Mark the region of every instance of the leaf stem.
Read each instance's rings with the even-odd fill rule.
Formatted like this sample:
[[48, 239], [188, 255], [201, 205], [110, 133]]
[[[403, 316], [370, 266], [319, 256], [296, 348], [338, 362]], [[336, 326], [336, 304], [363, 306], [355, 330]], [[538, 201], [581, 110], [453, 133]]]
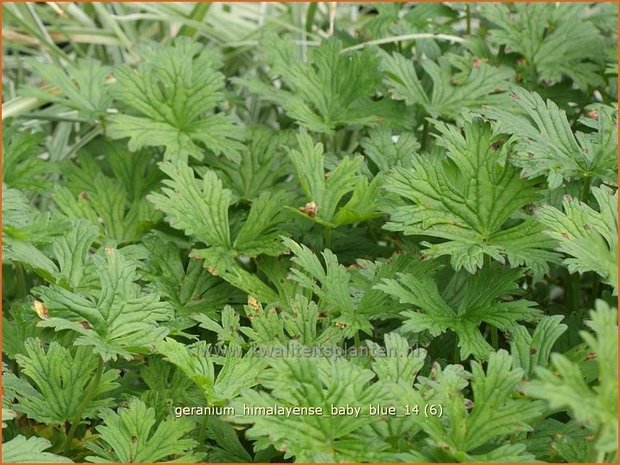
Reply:
[[86, 408], [91, 401], [99, 384], [103, 371], [104, 364], [103, 359], [99, 356], [97, 369], [94, 377], [88, 387], [82, 400], [79, 405], [71, 422], [71, 427], [66, 439], [64, 448], [66, 452], [70, 452], [71, 444], [83, 413]]
[[467, 35], [471, 35], [471, 12], [470, 5], [468, 4], [466, 4], [466, 33]]
[[306, 32], [311, 33], [313, 29], [314, 22], [314, 18], [317, 10], [318, 4], [318, 2], [311, 2], [308, 7], [307, 13], [306, 15], [305, 30]]
[[490, 326], [489, 329], [490, 334], [491, 338], [491, 344], [496, 351], [497, 351], [499, 347], [498, 330], [495, 326]]
[[324, 231], [324, 248], [330, 249], [331, 251], [332, 239], [332, 230], [329, 226], [325, 226]]
[[422, 152], [426, 151], [429, 127], [429, 122], [427, 118], [425, 118], [423, 124], [421, 140], [421, 152]]
[[590, 176], [586, 176], [583, 181], [583, 184], [579, 199], [581, 202], [586, 203], [587, 200], [590, 192], [590, 188], [592, 179]]
[[16, 283], [16, 298], [25, 298], [27, 294], [25, 274], [24, 269], [21, 263], [15, 263], [14, 268]]

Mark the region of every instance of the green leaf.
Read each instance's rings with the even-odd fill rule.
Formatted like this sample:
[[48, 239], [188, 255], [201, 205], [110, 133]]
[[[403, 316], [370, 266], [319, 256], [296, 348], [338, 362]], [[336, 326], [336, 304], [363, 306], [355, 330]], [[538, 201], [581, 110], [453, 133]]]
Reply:
[[403, 331], [416, 333], [427, 330], [435, 337], [449, 329], [458, 335], [461, 359], [466, 359], [471, 353], [480, 359], [487, 359], [492, 349], [481, 333], [480, 325], [484, 322], [504, 331], [509, 329], [519, 321], [532, 321], [540, 312], [533, 307], [536, 303], [523, 299], [508, 301], [502, 301], [506, 296], [516, 293], [517, 286], [514, 281], [522, 276], [522, 271], [517, 269], [503, 269], [498, 266], [489, 266], [472, 276], [464, 272], [452, 272], [446, 269], [439, 275], [436, 269], [437, 265], [420, 263], [414, 272], [400, 274], [398, 279], [386, 279], [374, 287], [395, 297], [402, 303], [413, 305], [414, 310], [402, 312], [406, 319], [402, 327]]
[[539, 379], [531, 381], [526, 387], [526, 392], [537, 398], [544, 399], [552, 409], [565, 410], [596, 433], [595, 447], [599, 453], [615, 456], [617, 452], [618, 418], [618, 351], [617, 309], [611, 307], [601, 300], [596, 300], [596, 310], [591, 311], [588, 325], [594, 333], [584, 331], [580, 333], [594, 355], [598, 369], [598, 382], [591, 387], [587, 384], [579, 366], [560, 354], [552, 354], [551, 359], [553, 370], [541, 367], [536, 370]]
[[194, 178], [193, 170], [186, 164], [161, 163], [162, 170], [171, 177], [164, 181], [163, 193], [154, 193], [149, 196], [149, 200], [167, 215], [167, 219], [173, 227], [184, 230], [187, 234], [209, 245], [209, 249], [196, 249], [191, 252], [190, 257], [204, 259], [204, 265], [211, 274], [220, 276], [234, 286], [258, 298], [268, 300], [276, 294], [258, 276], [243, 269], [236, 259], [241, 256], [255, 257], [261, 254], [277, 255], [283, 252], [276, 235], [277, 231], [276, 226], [286, 220], [288, 216], [280, 207], [286, 195], [280, 193], [272, 194], [264, 193], [253, 201], [246, 221], [239, 231], [235, 240], [231, 240], [229, 221], [229, 209], [232, 195], [230, 191], [223, 188], [221, 181], [213, 171], [207, 171], [204, 175], [202, 182]]
[[136, 282], [138, 278], [135, 264], [126, 260], [120, 251], [108, 247], [105, 251], [105, 257], [97, 256], [92, 257], [99, 281], [99, 288], [89, 291], [73, 292], [56, 285], [35, 288], [33, 292], [42, 299], [49, 311], [49, 318], [40, 322], [40, 326], [53, 327], [57, 330], [70, 330], [80, 334], [73, 344], [89, 346], [105, 360], [115, 360], [119, 356], [129, 359], [136, 353], [141, 353], [151, 350], [167, 333], [167, 329], [158, 324], [173, 318], [173, 311], [169, 303], [160, 301], [159, 294], [145, 292]]
[[23, 94], [35, 97], [41, 101], [59, 104], [78, 111], [86, 120], [92, 120], [103, 118], [112, 102], [109, 92], [109, 87], [106, 83], [111, 73], [110, 67], [102, 65], [100, 61], [90, 58], [77, 59], [74, 63], [67, 63], [62, 67], [55, 63], [42, 63], [31, 59], [30, 64], [36, 73], [45, 81], [58, 88], [60, 92], [45, 91], [31, 86], [25, 90]]
[[[243, 390], [241, 398], [232, 404], [237, 414], [234, 419], [236, 423], [252, 425], [247, 431], [246, 437], [257, 440], [257, 444], [271, 444], [284, 453], [286, 458], [291, 457], [300, 462], [324, 462], [349, 461], [353, 457], [370, 458], [381, 448], [382, 444], [365, 444], [361, 447], [350, 439], [353, 432], [377, 420], [367, 414], [367, 405], [380, 401], [382, 395], [378, 386], [370, 383], [374, 376], [372, 371], [362, 368], [342, 358], [302, 357], [287, 356], [283, 358], [271, 358], [267, 369], [262, 373], [261, 384], [265, 390]], [[243, 414], [244, 405], [272, 409], [274, 405], [285, 407], [323, 407], [323, 415], [261, 415]], [[357, 417], [331, 414], [331, 405], [342, 407], [348, 406], [362, 406], [363, 413]]]
[[559, 323], [563, 320], [563, 315], [556, 315], [552, 316], [545, 316], [540, 320], [531, 335], [525, 327], [521, 325], [514, 326], [509, 331], [510, 335], [509, 339], [514, 368], [522, 368], [524, 378], [529, 379], [533, 374], [535, 369], [539, 366], [543, 367], [547, 366], [552, 347], [560, 336], [566, 331], [567, 325]]
[[554, 243], [543, 235], [539, 224], [533, 219], [522, 214], [522, 208], [539, 197], [534, 181], [521, 178], [517, 170], [508, 161], [510, 147], [491, 131], [489, 125], [476, 121], [465, 124], [464, 135], [457, 127], [436, 123], [441, 136], [436, 143], [446, 149], [445, 156], [416, 156], [411, 167], [394, 167], [385, 184], [386, 189], [406, 200], [406, 205], [391, 209], [391, 221], [384, 227], [394, 231], [402, 231], [406, 234], [429, 236], [446, 240], [439, 243], [421, 243], [427, 247], [423, 254], [430, 258], [448, 255], [455, 270], [464, 268], [471, 273], [482, 267], [485, 255], [501, 263], [507, 262], [512, 266], [527, 265], [538, 278], [548, 271], [548, 261], [555, 260], [555, 254], [549, 250]]
[[46, 439], [38, 437], [31, 437], [27, 438], [21, 435], [19, 435], [14, 438], [2, 444], [2, 463], [74, 463], [69, 458], [43, 451], [51, 447], [51, 443]]
[[481, 8], [482, 15], [499, 27], [489, 29], [489, 37], [493, 43], [503, 45], [508, 49], [521, 55], [528, 67], [533, 67], [536, 73], [537, 80], [560, 81], [563, 76], [568, 76], [582, 89], [603, 84], [600, 74], [600, 66], [604, 58], [603, 52], [608, 46], [590, 18], [590, 12], [583, 4], [563, 5], [548, 3], [531, 4], [521, 3], [510, 4], [492, 3]]
[[173, 304], [178, 315], [199, 311], [203, 312], [207, 310], [212, 312], [229, 302], [241, 301], [245, 298], [231, 286], [221, 279], [208, 273], [201, 260], [193, 259], [189, 260], [185, 264], [181, 257], [188, 255], [183, 251], [179, 251], [177, 244], [166, 239], [160, 235], [152, 234], [143, 238], [142, 242], [148, 254], [141, 272], [142, 276], [147, 280], [157, 293]]
[[128, 406], [120, 408], [115, 412], [110, 409], [104, 410], [101, 415], [104, 424], [96, 427], [100, 437], [96, 444], [88, 443], [84, 445], [97, 455], [85, 457], [89, 461], [97, 463], [115, 462], [128, 463], [152, 463], [160, 461], [183, 463], [199, 461], [203, 455], [194, 453], [193, 449], [196, 445], [196, 441], [187, 437], [194, 427], [192, 420], [171, 418], [156, 423], [154, 410], [145, 406], [142, 402], [134, 398], [130, 401]]
[[[92, 357], [90, 349], [85, 347], [78, 347], [73, 353], [56, 342], [51, 342], [46, 352], [40, 339], [29, 338], [25, 343], [25, 355], [18, 354], [16, 358], [24, 375], [30, 379], [36, 390], [17, 390], [18, 403], [13, 405], [16, 410], [41, 423], [61, 425], [74, 419], [91, 379], [97, 369], [97, 359]], [[114, 403], [112, 397], [103, 397], [119, 386], [115, 381], [120, 373], [116, 370], [105, 370], [90, 402], [85, 406], [80, 419], [96, 417], [101, 408], [110, 406]]]
[[[486, 370], [477, 362], [472, 362], [472, 373], [471, 389], [473, 393], [473, 403], [465, 398], [462, 392], [462, 380], [448, 372], [440, 382], [433, 383], [437, 388], [437, 394], [426, 402], [441, 403], [445, 418], [430, 417], [421, 424], [436, 445], [450, 452], [450, 456], [462, 461], [494, 461], [507, 456], [518, 458], [518, 461], [531, 461], [532, 457], [525, 449], [523, 444], [506, 444], [508, 436], [518, 432], [526, 432], [531, 430], [530, 421], [542, 413], [542, 403], [521, 398], [516, 395], [522, 373], [521, 369], [511, 369], [512, 359], [505, 350], [490, 353]], [[468, 403], [471, 410], [465, 408]], [[479, 452], [487, 450], [486, 454]]]
[[135, 111], [139, 116], [121, 114], [110, 116], [109, 135], [116, 139], [129, 138], [128, 147], [132, 151], [148, 146], [166, 146], [165, 156], [169, 159], [187, 160], [189, 156], [202, 160], [205, 148], [217, 154], [222, 154], [232, 159], [236, 159], [241, 148], [242, 132], [228, 115], [214, 111], [223, 98], [224, 77], [218, 70], [221, 66], [221, 58], [211, 49], [207, 49], [187, 38], [180, 38], [168, 46], [155, 46], [142, 50], [144, 61], [136, 70], [126, 66], [116, 68], [115, 73], [118, 85], [115, 96]]
[[564, 110], [562, 110], [551, 100], [544, 101], [537, 93], [516, 87], [512, 91], [511, 96], [517, 108], [509, 109], [504, 105], [492, 106], [483, 110], [484, 115], [494, 121], [496, 130], [511, 135], [516, 142], [514, 149], [516, 153], [512, 160], [516, 166], [522, 167], [522, 175], [529, 178], [546, 175], [551, 190], [559, 187], [564, 181], [574, 178], [596, 178], [608, 182], [617, 184], [617, 111], [608, 106], [600, 105], [589, 114], [597, 118], [587, 117], [580, 120], [590, 130], [586, 132], [573, 132]]
[[[334, 169], [326, 173], [324, 165], [323, 144], [313, 145], [312, 138], [303, 131], [298, 137], [299, 150], [286, 149], [295, 168], [299, 182], [308, 202], [305, 207], [301, 208], [296, 212], [315, 222], [332, 228], [341, 225], [360, 222], [379, 215], [376, 205], [376, 200], [378, 196], [378, 181], [374, 180], [369, 183], [368, 178], [360, 174], [362, 163], [361, 157], [349, 158], [343, 158]], [[352, 197], [343, 205], [339, 207], [344, 197], [352, 192]]]
[[429, 59], [420, 60], [420, 65], [432, 83], [432, 90], [429, 91], [423, 80], [419, 78], [413, 61], [398, 53], [389, 54], [382, 53], [382, 67], [385, 74], [385, 81], [393, 98], [404, 101], [409, 105], [420, 105], [425, 113], [435, 118], [439, 117], [454, 119], [466, 108], [476, 108], [497, 101], [499, 94], [507, 90], [513, 73], [509, 68], [492, 66], [474, 57], [469, 57], [460, 76], [453, 71], [453, 67], [459, 65], [459, 57], [452, 55], [440, 57], [437, 62]]
[[181, 163], [162, 162], [159, 168], [171, 178], [163, 181], [164, 187], [161, 194], [153, 193], [148, 198], [155, 206], [166, 214], [166, 218], [174, 228], [184, 230], [187, 234], [195, 237], [211, 246], [217, 246], [225, 248], [231, 248], [230, 230], [228, 220], [228, 210], [231, 200], [231, 192], [223, 187], [221, 182], [215, 173], [211, 171], [206, 172], [201, 182], [194, 177], [194, 172], [187, 164]]
[[256, 81], [237, 80], [245, 86], [273, 101], [280, 103], [289, 116], [311, 131], [329, 133], [341, 127], [375, 125], [379, 120], [375, 113], [382, 113], [382, 103], [372, 101], [381, 80], [376, 52], [368, 49], [355, 53], [344, 53], [341, 41], [334, 39], [324, 40], [320, 46], [310, 50], [308, 62], [295, 59], [291, 43], [270, 35], [266, 41], [267, 59], [272, 65], [272, 78], [280, 77], [288, 90], [273, 88]]
[[28, 191], [39, 191], [49, 187], [49, 183], [41, 177], [50, 171], [50, 163], [43, 160], [39, 157], [43, 151], [44, 133], [38, 132], [19, 131], [17, 124], [3, 123], [2, 146], [2, 180], [8, 187]]
[[578, 200], [567, 195], [563, 201], [563, 212], [551, 206], [542, 206], [537, 212], [537, 218], [547, 228], [546, 233], [558, 242], [558, 250], [570, 256], [563, 261], [571, 273], [577, 272], [582, 273], [593, 271], [599, 274], [617, 293], [618, 279], [617, 265], [618, 245], [617, 212], [618, 194], [609, 187], [603, 185], [592, 188], [592, 192], [599, 206], [599, 212]]
[[[250, 352], [244, 356], [233, 346], [229, 347], [225, 357], [218, 357], [204, 341], [191, 345], [184, 345], [168, 337], [166, 340], [160, 343], [157, 350], [165, 359], [180, 369], [201, 391], [208, 405], [222, 405], [237, 397], [243, 388], [254, 386], [257, 382], [258, 376], [265, 367], [264, 359], [255, 357]], [[214, 362], [222, 365], [216, 377]]]

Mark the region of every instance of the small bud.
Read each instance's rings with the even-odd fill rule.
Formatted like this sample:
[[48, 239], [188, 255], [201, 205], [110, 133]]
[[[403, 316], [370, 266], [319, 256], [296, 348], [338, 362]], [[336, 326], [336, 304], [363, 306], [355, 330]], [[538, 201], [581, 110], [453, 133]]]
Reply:
[[247, 302], [249, 306], [253, 308], [254, 310], [258, 310], [260, 309], [260, 305], [258, 301], [252, 296], [248, 296]]
[[317, 213], [317, 207], [316, 202], [312, 201], [307, 203], [302, 207], [298, 209], [301, 211], [312, 218], [316, 217]]
[[46, 320], [48, 317], [48, 310], [46, 306], [40, 301], [39, 300], [35, 300], [33, 304], [33, 308], [34, 310], [41, 319]]

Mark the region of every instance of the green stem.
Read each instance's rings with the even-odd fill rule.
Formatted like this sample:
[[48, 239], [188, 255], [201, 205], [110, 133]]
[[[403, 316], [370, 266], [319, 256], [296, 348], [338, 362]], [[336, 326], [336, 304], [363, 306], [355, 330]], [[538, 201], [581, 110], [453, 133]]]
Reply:
[[15, 263], [14, 266], [15, 275], [16, 283], [16, 298], [20, 299], [25, 298], [27, 294], [26, 281], [24, 269], [21, 263]]
[[490, 326], [489, 328], [491, 339], [491, 344], [496, 351], [498, 350], [499, 346], [498, 333], [498, 329], [494, 326]]
[[564, 290], [567, 294], [567, 304], [570, 310], [577, 312], [580, 308], [580, 277], [578, 272], [573, 274], [569, 275], [567, 282], [568, 288]]
[[599, 297], [600, 289], [600, 280], [599, 275], [595, 272], [593, 272], [592, 285], [592, 290], [591, 292], [593, 301], [592, 302], [592, 306], [594, 305], [594, 301]]
[[308, 7], [308, 8], [306, 16], [305, 29], [308, 33], [312, 32], [313, 27], [314, 23], [314, 18], [317, 10], [318, 4], [318, 2], [311, 2]]
[[358, 348], [361, 346], [361, 342], [359, 334], [360, 333], [356, 331], [356, 332], [354, 335], [354, 343], [357, 348]]
[[[190, 19], [193, 21], [202, 22], [207, 13], [211, 7], [211, 3], [207, 2], [200, 2], [196, 3], [188, 19]], [[180, 29], [178, 36], [182, 36], [195, 37], [198, 31], [193, 27], [185, 25]]]
[[592, 179], [590, 176], [586, 176], [584, 179], [582, 188], [579, 199], [581, 202], [586, 203], [587, 200], [590, 192], [590, 188]]
[[466, 33], [467, 35], [471, 35], [471, 14], [470, 5], [468, 4], [466, 4]]
[[88, 405], [92, 400], [100, 381], [103, 371], [104, 364], [103, 359], [99, 357], [97, 369], [94, 377], [88, 387], [81, 402], [79, 404], [75, 415], [71, 422], [71, 427], [66, 439], [64, 448], [66, 453], [70, 451], [72, 442], [84, 411]]
[[427, 118], [425, 118], [424, 121], [422, 130], [421, 143], [421, 152], [425, 151], [427, 147], [427, 143], [429, 127], [429, 122]]
[[332, 240], [332, 228], [326, 226], [324, 230], [324, 247], [331, 250]]

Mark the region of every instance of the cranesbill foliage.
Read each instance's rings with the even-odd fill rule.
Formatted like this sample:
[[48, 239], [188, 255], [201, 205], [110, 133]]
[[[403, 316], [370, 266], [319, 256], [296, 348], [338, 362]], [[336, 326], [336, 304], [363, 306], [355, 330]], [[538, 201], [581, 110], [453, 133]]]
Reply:
[[617, 5], [610, 3], [209, 3], [123, 3], [3, 2], [2, 265], [2, 463], [221, 463], [336, 462], [477, 463], [490, 462], [617, 463], [617, 295], [618, 281]]

